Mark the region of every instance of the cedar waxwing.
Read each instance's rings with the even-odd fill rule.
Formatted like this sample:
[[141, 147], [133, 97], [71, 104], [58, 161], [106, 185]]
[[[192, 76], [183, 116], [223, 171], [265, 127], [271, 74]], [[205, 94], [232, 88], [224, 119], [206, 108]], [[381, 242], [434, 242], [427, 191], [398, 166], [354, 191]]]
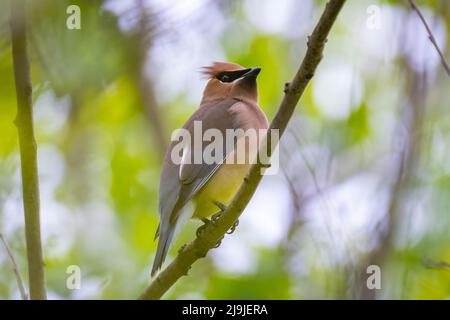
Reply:
[[[252, 68], [248, 69], [233, 63], [216, 62], [211, 67], [205, 67], [203, 73], [208, 76], [209, 80], [204, 91], [200, 106], [182, 128], [193, 135], [198, 134], [194, 129], [195, 123], [201, 122], [201, 134], [211, 128], [225, 137], [229, 129], [245, 131], [252, 129], [258, 133], [256, 146], [241, 136], [232, 141], [223, 141], [221, 161], [213, 163], [203, 161], [199, 163], [192, 161], [192, 155], [205, 150], [206, 144], [203, 140], [195, 152], [192, 142], [182, 149], [181, 163], [174, 162], [172, 153], [178, 142], [174, 140], [168, 150], [165, 157], [160, 180], [159, 195], [159, 208], [160, 222], [155, 237], [159, 239], [157, 250], [151, 273], [152, 277], [161, 267], [167, 254], [170, 245], [174, 237], [191, 217], [199, 218], [207, 224], [207, 218], [217, 212], [218, 208], [222, 210], [230, 202], [242, 183], [257, 153], [261, 133], [268, 128], [268, 122], [264, 113], [258, 105], [258, 95], [256, 79], [261, 68]], [[239, 139], [245, 139], [245, 161], [236, 163], [236, 146]], [[193, 204], [196, 209], [189, 209], [188, 203]], [[229, 163], [227, 159], [235, 159], [234, 163]]]

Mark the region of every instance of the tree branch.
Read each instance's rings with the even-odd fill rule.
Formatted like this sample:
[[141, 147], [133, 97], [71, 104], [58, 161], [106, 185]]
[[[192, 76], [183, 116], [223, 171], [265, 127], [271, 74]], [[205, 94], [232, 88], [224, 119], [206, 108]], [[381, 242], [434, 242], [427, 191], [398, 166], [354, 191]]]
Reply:
[[[215, 223], [208, 224], [201, 235], [192, 242], [181, 248], [178, 255], [165, 270], [163, 270], [145, 290], [139, 299], [158, 299], [181, 277], [187, 274], [192, 264], [206, 255], [235, 223], [252, 197], [262, 178], [261, 172], [265, 166], [258, 161], [252, 167], [237, 193], [230, 204]], [[322, 54], [328, 35], [337, 16], [346, 0], [329, 0], [319, 21], [308, 40], [308, 49], [300, 67], [292, 82], [286, 85], [285, 94], [278, 111], [269, 129], [279, 129], [280, 138], [285, 130], [299, 100], [322, 58]], [[262, 148], [266, 148], [269, 157], [273, 152], [271, 140], [271, 130], [269, 130]]]
[[11, 250], [8, 245], [4, 237], [0, 232], [0, 239], [3, 244], [12, 264], [12, 268], [15, 275], [19, 291], [20, 291], [21, 296], [22, 300], [28, 300], [28, 295], [25, 288], [17, 263]]
[[448, 76], [450, 76], [450, 68], [445, 58], [445, 57], [440, 49], [434, 36], [424, 17], [421, 12], [418, 8], [413, 0], [408, 0], [412, 8], [417, 14], [422, 22], [428, 34], [428, 37], [435, 48], [440, 57], [441, 63], [444, 68], [446, 71]]
[[15, 0], [11, 2], [11, 35], [15, 82], [18, 110], [15, 122], [18, 129], [21, 163], [22, 183], [25, 223], [26, 243], [27, 251], [30, 295], [31, 299], [46, 299], [44, 269], [43, 263], [40, 230], [40, 217], [39, 188], [37, 168], [37, 149], [34, 135], [32, 105], [32, 89], [27, 50], [26, 35], [25, 12], [25, 0]]

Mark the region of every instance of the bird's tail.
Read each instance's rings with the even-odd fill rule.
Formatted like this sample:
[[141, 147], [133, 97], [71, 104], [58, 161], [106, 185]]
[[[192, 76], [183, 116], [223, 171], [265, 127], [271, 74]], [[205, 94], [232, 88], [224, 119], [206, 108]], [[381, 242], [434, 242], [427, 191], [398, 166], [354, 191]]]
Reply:
[[158, 229], [159, 233], [159, 239], [155, 258], [153, 264], [151, 274], [152, 278], [161, 267], [166, 257], [171, 243], [173, 239], [174, 233], [175, 228], [168, 226], [165, 231], [160, 224]]
[[179, 212], [178, 216], [174, 224], [169, 221], [161, 221], [156, 232], [155, 239], [159, 236], [159, 239], [155, 258], [153, 264], [151, 274], [152, 278], [158, 271], [161, 267], [166, 257], [171, 244], [173, 240], [180, 232], [182, 228], [186, 223], [192, 216], [193, 212], [193, 208], [189, 205], [185, 205]]

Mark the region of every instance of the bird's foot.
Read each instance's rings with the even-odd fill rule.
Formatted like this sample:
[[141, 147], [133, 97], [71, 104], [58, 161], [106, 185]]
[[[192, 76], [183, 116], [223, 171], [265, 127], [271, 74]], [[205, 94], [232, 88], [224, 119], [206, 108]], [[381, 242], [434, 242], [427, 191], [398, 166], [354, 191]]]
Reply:
[[[214, 200], [213, 202], [220, 210], [220, 211], [212, 215], [210, 219], [205, 218], [201, 218], [201, 220], [205, 223], [197, 229], [196, 234], [197, 237], [201, 237], [206, 228], [210, 223], [214, 223], [220, 218], [223, 213], [227, 208], [227, 206], [220, 202]], [[232, 234], [235, 230], [236, 228], [239, 224], [239, 220], [237, 220], [233, 225], [226, 233], [228, 234]], [[224, 237], [222, 237], [213, 248], [215, 248], [219, 247]]]
[[[196, 230], [196, 235], [197, 237], [201, 237], [206, 227], [210, 224], [215, 222], [220, 216], [221, 212], [219, 212], [211, 217], [211, 220], [210, 220], [206, 218], [201, 218], [202, 222], [204, 222], [205, 223]], [[216, 248], [220, 246], [221, 242], [224, 237], [222, 237], [216, 244], [213, 248]], [[184, 249], [183, 247], [181, 250]]]
[[215, 222], [219, 219], [222, 214], [227, 208], [227, 206], [219, 201], [214, 200], [212, 201], [220, 210], [220, 211], [216, 213], [211, 216], [211, 222]]
[[228, 207], [224, 204], [218, 201], [214, 200], [212, 202], [220, 209], [220, 213], [224, 212], [227, 208]]
[[209, 219], [205, 218], [201, 218], [201, 219], [204, 224], [199, 227], [196, 231], [196, 235], [197, 237], [201, 237], [201, 236], [205, 229], [208, 224], [212, 222]]
[[[233, 225], [226, 233], [228, 234], [232, 234], [235, 230], [236, 228], [239, 224], [239, 220], [237, 220]], [[221, 241], [224, 239], [224, 235], [216, 244], [213, 248], [217, 248], [221, 245]]]
[[211, 222], [213, 223], [215, 222], [221, 217], [222, 213], [221, 211], [219, 212], [218, 212], [212, 215], [211, 218]]

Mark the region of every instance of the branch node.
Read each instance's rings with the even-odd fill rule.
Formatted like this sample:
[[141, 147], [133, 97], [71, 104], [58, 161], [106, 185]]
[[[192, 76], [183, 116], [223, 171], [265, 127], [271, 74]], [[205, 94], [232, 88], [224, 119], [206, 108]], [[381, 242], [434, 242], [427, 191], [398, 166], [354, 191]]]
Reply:
[[185, 272], [183, 272], [183, 276], [187, 276], [191, 268], [191, 266], [189, 266], [187, 267]]
[[284, 85], [283, 93], [284, 92], [286, 95], [289, 91], [290, 87], [290, 82], [286, 82]]
[[179, 247], [178, 254], [182, 253], [187, 246], [187, 244], [183, 244], [180, 248]]
[[208, 250], [203, 248], [199, 248], [195, 251], [195, 255], [199, 258], [204, 258], [206, 255]]

